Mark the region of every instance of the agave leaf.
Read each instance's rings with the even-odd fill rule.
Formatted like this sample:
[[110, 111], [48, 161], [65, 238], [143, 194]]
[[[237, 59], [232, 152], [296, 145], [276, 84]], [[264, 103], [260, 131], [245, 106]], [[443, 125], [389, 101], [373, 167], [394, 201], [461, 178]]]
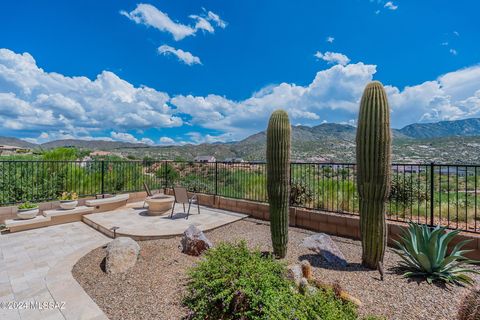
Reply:
[[441, 263], [441, 260], [446, 256], [447, 248], [448, 250], [448, 245], [450, 242], [455, 236], [455, 235], [459, 233], [453, 232], [445, 232], [439, 239], [440, 245], [439, 254], [437, 258], [438, 260], [436, 263], [437, 265]]
[[458, 251], [464, 246], [468, 243], [474, 240], [470, 239], [467, 239], [462, 241], [461, 241], [457, 243], [454, 247], [451, 252], [451, 254], [455, 254]]
[[432, 271], [432, 266], [429, 259], [427, 255], [422, 252], [420, 252], [417, 256], [421, 266], [422, 266], [422, 269], [429, 273], [433, 272]]
[[439, 250], [438, 249], [438, 242], [439, 232], [442, 230], [436, 229], [433, 233], [432, 231], [431, 237], [429, 240], [429, 244], [427, 254], [431, 263], [433, 269], [435, 269], [435, 266], [438, 259]]

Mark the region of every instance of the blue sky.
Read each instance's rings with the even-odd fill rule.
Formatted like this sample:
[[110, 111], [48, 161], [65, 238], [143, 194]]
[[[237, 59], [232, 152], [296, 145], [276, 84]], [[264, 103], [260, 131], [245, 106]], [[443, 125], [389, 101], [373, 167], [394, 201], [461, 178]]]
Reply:
[[39, 142], [62, 138], [107, 139], [158, 144], [194, 143], [237, 140], [264, 129], [269, 115], [275, 108], [285, 108], [289, 113], [293, 124], [317, 125], [323, 122], [355, 123], [359, 99], [365, 84], [374, 79], [384, 82], [390, 100], [393, 127], [401, 127], [409, 123], [480, 117], [480, 45], [478, 38], [480, 27], [476, 14], [480, 9], [480, 4], [473, 1], [372, 1], [368, 0], [308, 1], [187, 1], [24, 1], [2, 1], [0, 7], [0, 77], [0, 135], [16, 136]]

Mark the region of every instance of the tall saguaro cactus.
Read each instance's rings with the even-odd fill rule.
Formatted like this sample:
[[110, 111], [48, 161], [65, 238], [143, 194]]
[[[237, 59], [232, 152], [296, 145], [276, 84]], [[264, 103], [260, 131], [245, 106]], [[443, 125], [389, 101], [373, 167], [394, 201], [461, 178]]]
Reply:
[[266, 154], [267, 164], [267, 186], [271, 227], [271, 235], [274, 253], [277, 257], [282, 258], [286, 256], [288, 240], [289, 210], [289, 193], [290, 171], [290, 158], [291, 128], [288, 115], [284, 110], [277, 110], [271, 115], [268, 126], [267, 133], [267, 150]]
[[385, 205], [390, 191], [391, 173], [391, 136], [389, 106], [385, 90], [380, 82], [374, 81], [367, 85], [362, 96], [359, 113], [356, 141], [357, 183], [360, 202], [360, 228], [362, 244], [362, 265], [376, 270], [383, 261], [387, 239], [387, 231], [385, 217]]

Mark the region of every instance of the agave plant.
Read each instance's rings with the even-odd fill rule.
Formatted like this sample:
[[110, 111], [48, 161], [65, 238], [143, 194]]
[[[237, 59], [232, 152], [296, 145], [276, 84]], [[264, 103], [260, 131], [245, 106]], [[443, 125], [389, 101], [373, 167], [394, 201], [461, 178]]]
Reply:
[[394, 241], [398, 248], [393, 250], [404, 260], [400, 264], [401, 268], [407, 270], [404, 274], [405, 277], [425, 277], [428, 283], [438, 280], [448, 283], [461, 284], [459, 283], [471, 284], [475, 281], [465, 273], [479, 273], [478, 271], [468, 268], [466, 265], [480, 262], [466, 258], [464, 254], [473, 250], [461, 250], [463, 246], [472, 240], [468, 239], [460, 242], [454, 246], [450, 254], [447, 254], [448, 244], [459, 234], [459, 230], [449, 232], [445, 232], [446, 227], [439, 227], [431, 228], [427, 225], [421, 225], [410, 222], [408, 228], [404, 230], [401, 236], [401, 241]]

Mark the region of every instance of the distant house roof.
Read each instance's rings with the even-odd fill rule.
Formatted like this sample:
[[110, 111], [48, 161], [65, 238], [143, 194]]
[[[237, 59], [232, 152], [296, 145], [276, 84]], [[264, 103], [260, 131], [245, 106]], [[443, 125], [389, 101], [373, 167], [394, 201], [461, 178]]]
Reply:
[[0, 145], [0, 149], [3, 150], [10, 150], [25, 149], [25, 148], [20, 147], [16, 146], [2, 145]]
[[106, 151], [94, 151], [90, 153], [90, 156], [105, 156], [110, 155], [113, 153]]
[[195, 162], [215, 162], [216, 160], [217, 159], [213, 156], [196, 156], [194, 159]]

